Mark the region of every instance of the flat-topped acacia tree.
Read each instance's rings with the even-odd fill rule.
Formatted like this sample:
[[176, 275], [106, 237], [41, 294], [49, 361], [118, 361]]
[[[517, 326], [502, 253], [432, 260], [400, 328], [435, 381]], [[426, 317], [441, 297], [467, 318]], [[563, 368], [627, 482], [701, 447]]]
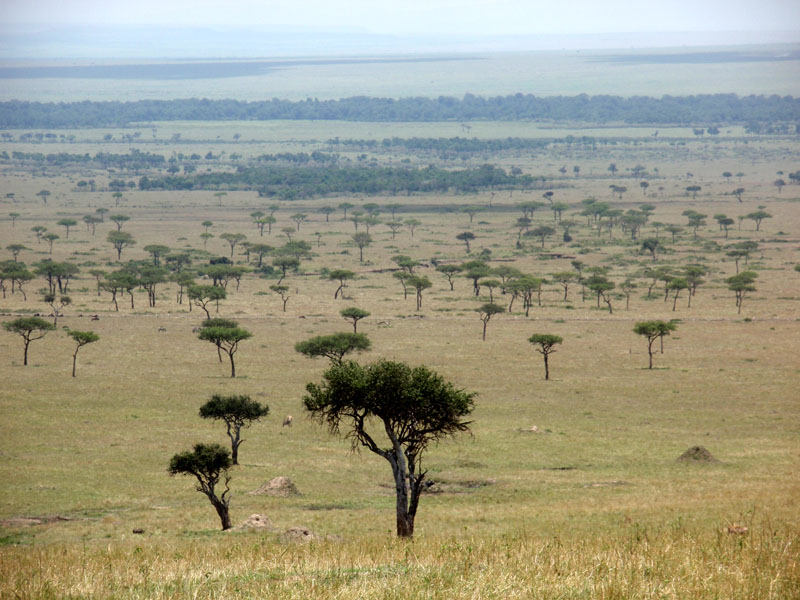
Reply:
[[335, 364], [341, 363], [345, 355], [355, 352], [368, 351], [372, 345], [366, 334], [340, 332], [335, 334], [323, 336], [317, 336], [295, 344], [296, 351], [310, 358], [325, 356]]
[[11, 321], [3, 323], [4, 329], [9, 332], [16, 333], [22, 337], [24, 341], [24, 358], [23, 365], [28, 365], [28, 347], [31, 342], [42, 338], [50, 331], [56, 330], [56, 326], [41, 318], [35, 317], [21, 317]]
[[210, 342], [216, 345], [218, 351], [223, 350], [228, 354], [231, 366], [231, 377], [235, 379], [236, 375], [234, 356], [238, 350], [238, 346], [240, 342], [252, 337], [252, 333], [239, 327], [234, 321], [231, 320], [232, 326], [219, 326], [215, 324], [208, 326], [203, 325], [198, 334], [199, 339]]
[[91, 331], [84, 331], [70, 330], [68, 334], [76, 344], [75, 350], [73, 354], [72, 373], [72, 377], [76, 377], [76, 363], [79, 350], [84, 346], [99, 340], [99, 335]]
[[[229, 513], [230, 491], [229, 484], [231, 477], [227, 474], [232, 465], [232, 460], [228, 451], [219, 444], [201, 444], [194, 445], [192, 452], [187, 451], [173, 456], [168, 467], [168, 472], [170, 476], [181, 474], [194, 476], [198, 482], [196, 489], [207, 497], [215, 509], [221, 521], [222, 529], [226, 530], [232, 527]], [[217, 486], [222, 478], [224, 482], [224, 490], [221, 495], [217, 495]]]
[[653, 369], [653, 356], [654, 352], [653, 345], [656, 339], [661, 339], [663, 345], [663, 338], [678, 327], [675, 322], [668, 322], [661, 320], [654, 320], [652, 321], [637, 322], [634, 327], [633, 331], [637, 334], [641, 335], [648, 340], [649, 369]]
[[353, 333], [357, 335], [357, 325], [358, 321], [367, 317], [371, 314], [369, 311], [364, 310], [357, 307], [351, 307], [340, 310], [340, 315], [346, 320], [350, 320], [353, 325]]
[[222, 421], [226, 424], [227, 434], [231, 442], [231, 458], [234, 465], [238, 464], [238, 451], [240, 446], [244, 441], [241, 437], [241, 430], [269, 414], [269, 407], [254, 401], [248, 395], [236, 395], [224, 396], [215, 393], [207, 402], [200, 407], [199, 414], [202, 418]]
[[550, 334], [534, 334], [527, 340], [535, 346], [539, 346], [535, 350], [543, 355], [545, 370], [545, 379], [549, 381], [549, 355], [555, 352], [555, 346], [563, 342], [563, 338], [559, 336]]
[[[361, 445], [390, 463], [395, 484], [396, 506], [396, 532], [399, 537], [411, 538], [426, 471], [422, 469], [422, 457], [429, 445], [461, 432], [469, 431], [470, 422], [465, 420], [474, 408], [474, 394], [458, 390], [436, 373], [423, 366], [413, 368], [403, 363], [386, 361], [364, 366], [352, 361], [334, 364], [324, 373], [321, 384], [308, 383], [303, 401], [306, 409], [319, 422], [327, 425], [331, 434], [342, 435], [350, 440], [354, 450]], [[371, 421], [380, 425], [371, 428]]]

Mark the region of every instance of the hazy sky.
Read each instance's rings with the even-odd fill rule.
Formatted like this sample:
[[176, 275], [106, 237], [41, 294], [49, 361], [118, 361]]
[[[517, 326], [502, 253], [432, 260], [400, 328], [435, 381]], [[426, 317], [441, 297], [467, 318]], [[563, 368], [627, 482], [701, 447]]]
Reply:
[[216, 25], [254, 27], [287, 26], [322, 28], [353, 28], [381, 34], [429, 34], [434, 33], [475, 35], [570, 34], [655, 31], [729, 31], [800, 30], [800, 0], [467, 0], [0, 0], [0, 23], [90, 23], [181, 25]]

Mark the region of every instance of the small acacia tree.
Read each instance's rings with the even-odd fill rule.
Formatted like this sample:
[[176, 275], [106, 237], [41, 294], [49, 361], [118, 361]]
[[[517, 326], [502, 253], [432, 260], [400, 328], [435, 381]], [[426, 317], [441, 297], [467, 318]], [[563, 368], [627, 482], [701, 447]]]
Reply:
[[[231, 522], [229, 512], [230, 492], [229, 483], [231, 479], [227, 472], [232, 465], [231, 457], [228, 451], [219, 444], [196, 444], [191, 452], [187, 451], [173, 456], [168, 467], [168, 472], [170, 476], [181, 474], [194, 476], [198, 482], [196, 489], [206, 495], [209, 500], [214, 507], [221, 521], [222, 529], [226, 530], [231, 528]], [[221, 495], [217, 495], [217, 486], [222, 478], [224, 482], [224, 490]]]
[[247, 395], [240, 395], [222, 396], [215, 393], [199, 410], [200, 417], [207, 419], [220, 420], [225, 422], [228, 436], [231, 442], [231, 456], [233, 465], [238, 465], [238, 448], [244, 441], [241, 437], [241, 430], [248, 427], [254, 422], [269, 414], [269, 407], [254, 401]]
[[209, 285], [192, 285], [188, 288], [187, 293], [189, 300], [202, 309], [206, 314], [207, 318], [211, 318], [208, 306], [211, 302], [215, 302], [218, 310], [219, 304], [219, 300], [225, 299], [227, 294], [225, 289], [219, 286]]
[[39, 317], [22, 317], [11, 321], [3, 323], [3, 328], [10, 332], [16, 333], [22, 337], [24, 341], [24, 358], [23, 365], [28, 365], [28, 349], [30, 342], [43, 338], [48, 332], [56, 329], [56, 326]]
[[478, 312], [483, 323], [483, 327], [482, 340], [485, 341], [486, 337], [486, 331], [489, 320], [495, 315], [505, 312], [505, 308], [493, 303], [487, 303], [474, 310]]
[[346, 320], [350, 320], [353, 325], [353, 333], [356, 334], [357, 332], [357, 322], [362, 319], [368, 317], [371, 313], [365, 310], [355, 307], [351, 307], [340, 310], [340, 315]]
[[72, 371], [72, 377], [76, 377], [76, 366], [77, 356], [80, 349], [87, 344], [95, 342], [99, 340], [99, 335], [91, 331], [85, 331], [69, 330], [68, 335], [77, 343], [73, 354]]
[[555, 352], [555, 345], [562, 343], [563, 338], [559, 336], [550, 334], [533, 334], [528, 341], [538, 347], [535, 350], [543, 355], [545, 370], [545, 379], [549, 381], [549, 355]]
[[342, 299], [344, 299], [344, 289], [346, 286], [346, 282], [355, 278], [355, 274], [353, 271], [342, 269], [334, 269], [328, 273], [328, 279], [332, 281], [338, 281], [339, 285], [334, 294], [334, 299], [338, 298], [341, 294]]
[[302, 342], [295, 343], [295, 350], [300, 353], [310, 358], [314, 358], [323, 356], [329, 358], [333, 364], [341, 363], [344, 356], [355, 351], [366, 351], [370, 349], [371, 343], [365, 334], [349, 333], [338, 333], [324, 336], [318, 336]]
[[289, 299], [289, 286], [285, 285], [280, 285], [274, 284], [270, 285], [269, 289], [277, 294], [281, 297], [282, 303], [283, 312], [286, 312], [286, 306]]
[[[326, 424], [333, 435], [342, 435], [351, 440], [353, 449], [363, 446], [388, 461], [394, 478], [396, 499], [396, 530], [398, 537], [413, 537], [415, 519], [426, 473], [422, 468], [423, 455], [429, 445], [449, 436], [468, 431], [470, 423], [464, 419], [474, 410], [473, 394], [456, 389], [439, 375], [423, 366], [413, 368], [403, 363], [383, 361], [364, 367], [352, 361], [332, 365], [323, 375], [321, 384], [310, 383], [306, 386], [307, 394], [303, 399], [305, 407], [319, 422]], [[377, 436], [382, 432], [387, 436], [383, 444]]]
[[223, 350], [228, 354], [231, 366], [231, 378], [236, 377], [234, 356], [237, 351], [240, 342], [252, 337], [252, 333], [239, 327], [233, 322], [234, 326], [205, 326], [201, 328], [198, 334], [199, 339], [210, 342], [216, 345], [218, 351]]
[[654, 321], [637, 322], [634, 327], [633, 331], [637, 334], [644, 336], [648, 341], [649, 369], [653, 369], [653, 356], [654, 352], [653, 345], [656, 339], [661, 339], [663, 344], [663, 337], [670, 334], [670, 332], [676, 330], [677, 326], [674, 322], [668, 322], [660, 320], [652, 320]]

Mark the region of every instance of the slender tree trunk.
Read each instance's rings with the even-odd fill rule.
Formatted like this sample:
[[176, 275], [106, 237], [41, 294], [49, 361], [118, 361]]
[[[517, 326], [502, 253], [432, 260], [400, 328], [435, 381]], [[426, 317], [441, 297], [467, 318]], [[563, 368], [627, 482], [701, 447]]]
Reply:
[[28, 362], [28, 352], [29, 340], [25, 340], [24, 349], [24, 363], [23, 361], [24, 366], [27, 366]]
[[235, 378], [236, 376], [234, 357], [233, 353], [229, 353], [230, 360], [231, 366], [231, 378]]
[[545, 379], [549, 381], [549, 358], [548, 353], [543, 353], [545, 369], [545, 374], [546, 372]]
[[79, 348], [75, 348], [77, 349], [73, 355], [72, 373], [72, 377], [76, 377], [76, 363], [78, 351]]

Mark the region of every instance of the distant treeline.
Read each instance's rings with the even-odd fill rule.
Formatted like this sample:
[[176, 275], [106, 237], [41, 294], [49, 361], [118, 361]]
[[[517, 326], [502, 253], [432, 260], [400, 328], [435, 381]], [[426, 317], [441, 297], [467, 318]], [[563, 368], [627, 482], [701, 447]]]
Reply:
[[[440, 138], [423, 138], [419, 137], [407, 138], [384, 138], [382, 141], [361, 139], [329, 139], [326, 143], [332, 146], [362, 150], [390, 149], [416, 152], [425, 151], [440, 153], [462, 153], [495, 152], [514, 150], [533, 150], [546, 148], [553, 141], [546, 139], [518, 138], [481, 139], [460, 137]], [[594, 138], [570, 138], [577, 143], [594, 143]]]
[[99, 152], [93, 158], [89, 153], [81, 154], [73, 154], [64, 152], [44, 154], [43, 153], [14, 151], [9, 155], [5, 150], [0, 155], [0, 159], [6, 160], [10, 159], [29, 162], [42, 163], [52, 166], [63, 166], [69, 164], [76, 164], [87, 165], [93, 163], [104, 169], [111, 168], [134, 170], [150, 168], [163, 168], [167, 162], [164, 156], [134, 149], [129, 154], [115, 154]]
[[63, 128], [125, 126], [156, 121], [237, 120], [329, 120], [393, 122], [500, 120], [505, 121], [531, 120], [574, 121], [597, 123], [619, 122], [635, 124], [738, 124], [800, 121], [800, 99], [776, 96], [739, 96], [731, 94], [650, 97], [590, 96], [586, 95], [545, 97], [521, 94], [491, 97], [483, 97], [467, 94], [463, 98], [447, 97], [432, 98], [416, 97], [398, 99], [362, 97], [328, 100], [307, 99], [302, 101], [273, 100], [248, 102], [232, 100], [185, 99], [177, 100], [145, 100], [130, 102], [73, 102], [47, 103], [12, 101], [0, 103], [0, 128]]
[[209, 189], [236, 190], [246, 189], [258, 191], [259, 195], [267, 197], [276, 196], [288, 200], [307, 197], [344, 194], [363, 194], [368, 195], [422, 192], [445, 192], [451, 190], [461, 192], [474, 192], [484, 189], [500, 188], [505, 189], [519, 189], [535, 187], [536, 180], [529, 175], [512, 175], [493, 165], [484, 165], [477, 168], [458, 170], [447, 170], [431, 167], [422, 168], [350, 167], [322, 166], [318, 167], [278, 166], [251, 168], [241, 168], [236, 172], [217, 172], [183, 176], [141, 177], [138, 186], [140, 190], [188, 190]]

